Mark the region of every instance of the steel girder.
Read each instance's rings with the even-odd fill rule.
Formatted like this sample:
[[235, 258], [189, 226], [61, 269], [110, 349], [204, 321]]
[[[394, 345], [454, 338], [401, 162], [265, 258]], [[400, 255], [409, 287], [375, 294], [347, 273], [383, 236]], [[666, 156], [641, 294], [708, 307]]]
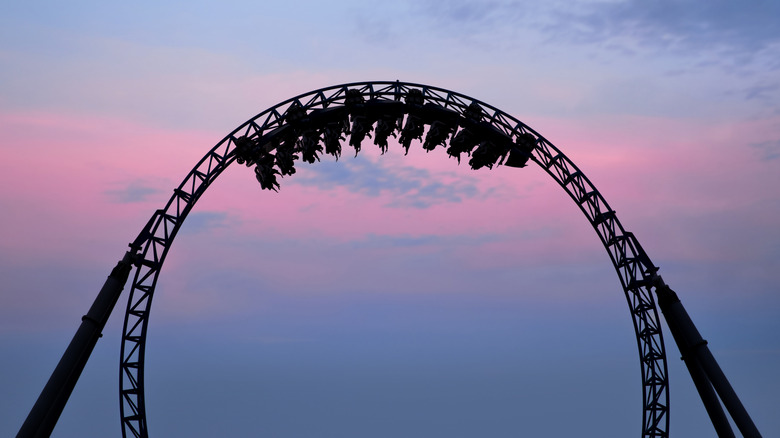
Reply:
[[[521, 168], [528, 159], [535, 162], [557, 182], [576, 203], [596, 232], [608, 253], [622, 285], [633, 322], [639, 351], [643, 393], [642, 437], [668, 437], [669, 419], [669, 400], [666, 355], [657, 308], [651, 290], [657, 270], [633, 234], [625, 230], [610, 206], [581, 170], [555, 146], [522, 122], [492, 106], [467, 96], [437, 87], [395, 81], [391, 82], [362, 82], [332, 86], [296, 96], [264, 111], [245, 122], [225, 137], [200, 160], [176, 189], [164, 208], [156, 211], [136, 240], [141, 248], [125, 315], [121, 351], [120, 378], [120, 398], [123, 436], [147, 437], [144, 391], [144, 359], [150, 307], [161, 268], [180, 227], [197, 201], [210, 185], [233, 161], [256, 166], [256, 175], [264, 188], [276, 189], [268, 177], [291, 172], [282, 161], [282, 151], [290, 155], [303, 152], [302, 138], [308, 134], [308, 142], [325, 140], [325, 123], [341, 123], [336, 140], [348, 141], [359, 152], [361, 137], [386, 114], [387, 118], [400, 117], [390, 132], [398, 131], [406, 148], [412, 139], [422, 140], [423, 126], [440, 122], [454, 129], [445, 132], [443, 137], [450, 140], [451, 150], [456, 130], [466, 131], [459, 140], [460, 144], [471, 134], [476, 143], [463, 149], [471, 158], [469, 164], [475, 168], [502, 164]], [[424, 148], [441, 138], [429, 141], [426, 136]], [[361, 118], [369, 126], [354, 125]]]

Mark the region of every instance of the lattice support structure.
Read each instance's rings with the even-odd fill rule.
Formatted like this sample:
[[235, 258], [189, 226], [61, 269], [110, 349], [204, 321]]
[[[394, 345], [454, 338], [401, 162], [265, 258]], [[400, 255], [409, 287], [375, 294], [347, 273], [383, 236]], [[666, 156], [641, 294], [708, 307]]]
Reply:
[[125, 315], [121, 352], [120, 391], [123, 436], [148, 437], [144, 397], [144, 359], [150, 307], [162, 265], [181, 224], [205, 190], [234, 161], [255, 168], [256, 177], [264, 189], [279, 189], [279, 177], [294, 173], [294, 159], [315, 162], [322, 153], [340, 156], [345, 141], [359, 153], [363, 139], [373, 130], [375, 143], [385, 152], [388, 137], [396, 134], [406, 150], [417, 139], [427, 151], [442, 146], [460, 162], [462, 153], [469, 157], [469, 165], [476, 169], [501, 165], [523, 167], [528, 160], [537, 163], [569, 194], [594, 228], [607, 251], [623, 287], [634, 326], [640, 360], [643, 394], [642, 437], [668, 437], [669, 401], [666, 357], [658, 314], [651, 290], [656, 269], [632, 233], [625, 230], [605, 200], [583, 173], [557, 148], [525, 124], [494, 107], [464, 95], [439, 88], [395, 81], [355, 83], [325, 88], [297, 96], [264, 111], [235, 129], [204, 156], [181, 183], [163, 209], [157, 210], [139, 237], [141, 249]]

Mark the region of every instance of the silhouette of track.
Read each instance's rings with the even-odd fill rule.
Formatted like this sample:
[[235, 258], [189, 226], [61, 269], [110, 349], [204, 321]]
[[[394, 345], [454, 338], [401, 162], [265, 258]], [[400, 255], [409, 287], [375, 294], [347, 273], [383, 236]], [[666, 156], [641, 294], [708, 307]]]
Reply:
[[372, 130], [374, 142], [385, 150], [388, 135], [398, 134], [400, 143], [407, 149], [416, 139], [426, 150], [444, 146], [453, 158], [466, 154], [470, 166], [475, 169], [500, 165], [523, 167], [528, 160], [536, 163], [566, 191], [593, 227], [609, 255], [624, 291], [634, 326], [639, 354], [643, 392], [642, 437], [668, 437], [669, 401], [666, 357], [658, 313], [651, 289], [657, 270], [632, 233], [625, 230], [608, 203], [579, 168], [557, 148], [534, 130], [513, 117], [483, 102], [445, 89], [397, 81], [352, 83], [324, 88], [294, 97], [264, 111], [242, 124], [206, 153], [176, 189], [164, 208], [156, 211], [136, 241], [141, 247], [125, 314], [121, 351], [120, 392], [123, 436], [148, 437], [144, 393], [144, 358], [151, 303], [163, 263], [180, 227], [198, 200], [216, 178], [234, 161], [253, 167], [262, 188], [275, 190], [279, 183], [275, 176], [294, 174], [294, 159], [314, 162], [323, 153], [339, 156], [344, 142], [360, 151], [361, 141]]

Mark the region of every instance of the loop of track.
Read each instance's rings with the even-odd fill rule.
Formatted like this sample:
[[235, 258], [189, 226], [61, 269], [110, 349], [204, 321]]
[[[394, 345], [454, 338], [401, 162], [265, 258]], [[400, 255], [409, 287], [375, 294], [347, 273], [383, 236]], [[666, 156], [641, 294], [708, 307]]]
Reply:
[[[461, 127], [473, 122], [474, 105], [481, 109], [483, 124], [488, 123], [491, 135], [504, 138], [511, 144], [516, 144], [521, 136], [532, 136], [535, 143], [528, 159], [542, 167], [573, 199], [595, 230], [608, 253], [622, 285], [634, 326], [640, 360], [643, 394], [642, 438], [668, 437], [669, 417], [669, 400], [666, 357], [659, 316], [651, 290], [652, 278], [657, 270], [632, 233], [625, 230], [612, 209], [583, 172], [556, 147], [535, 131], [515, 118], [487, 104], [464, 95], [436, 87], [395, 81], [351, 83], [324, 88], [294, 97], [266, 110], [242, 124], [211, 149], [195, 166], [178, 187], [164, 208], [156, 211], [140, 235], [140, 260], [133, 279], [125, 315], [121, 351], [120, 378], [120, 404], [123, 437], [148, 437], [144, 392], [144, 356], [151, 303], [163, 263], [180, 227], [197, 201], [216, 178], [232, 163], [237, 160], [237, 150], [242, 138], [272, 140], [275, 134], [284, 131], [290, 122], [286, 116], [290, 107], [298, 107], [306, 113], [327, 108], [334, 109], [348, 105], [347, 98], [359, 95], [363, 102], [394, 102], [408, 117], [412, 109], [408, 98], [422, 99], [415, 108], [425, 104], [452, 115]], [[350, 108], [351, 115], [359, 114], [360, 109]]]

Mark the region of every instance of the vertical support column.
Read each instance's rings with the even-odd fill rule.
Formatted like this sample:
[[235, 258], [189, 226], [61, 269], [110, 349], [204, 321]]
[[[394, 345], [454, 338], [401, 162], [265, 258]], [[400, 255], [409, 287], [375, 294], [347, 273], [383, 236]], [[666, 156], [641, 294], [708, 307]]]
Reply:
[[758, 430], [710, 351], [675, 292], [664, 283], [660, 276], [656, 276], [654, 281], [659, 305], [670, 329], [712, 422], [719, 436], [723, 438], [735, 437], [719, 401], [721, 401], [742, 435], [747, 438], [762, 438]]
[[127, 252], [108, 277], [88, 312], [82, 318], [82, 322], [18, 433], [16, 438], [39, 437], [48, 437], [52, 432], [89, 358], [126, 283], [135, 258], [135, 249]]

